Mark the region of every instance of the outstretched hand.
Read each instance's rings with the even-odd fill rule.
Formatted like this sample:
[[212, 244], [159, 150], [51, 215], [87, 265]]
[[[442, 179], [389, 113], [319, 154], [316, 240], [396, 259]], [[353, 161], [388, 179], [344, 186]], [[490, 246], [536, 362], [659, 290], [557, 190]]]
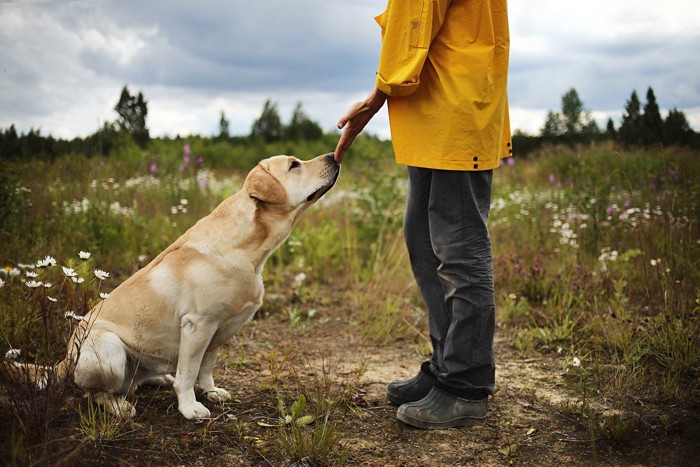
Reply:
[[380, 110], [387, 98], [387, 95], [375, 87], [368, 97], [363, 101], [357, 102], [351, 106], [347, 113], [338, 121], [337, 127], [343, 130], [334, 154], [335, 161], [340, 164], [345, 154], [355, 139], [362, 131], [375, 114]]

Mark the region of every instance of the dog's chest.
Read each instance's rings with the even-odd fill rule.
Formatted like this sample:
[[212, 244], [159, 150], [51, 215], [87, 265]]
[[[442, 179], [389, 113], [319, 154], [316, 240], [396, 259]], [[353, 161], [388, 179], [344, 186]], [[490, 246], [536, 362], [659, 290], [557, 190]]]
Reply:
[[256, 312], [262, 305], [264, 293], [262, 278], [258, 276], [255, 290], [250, 295], [250, 299], [234, 310], [224, 319], [220, 323], [216, 334], [214, 338], [214, 345], [219, 345], [227, 341], [244, 325], [253, 318]]

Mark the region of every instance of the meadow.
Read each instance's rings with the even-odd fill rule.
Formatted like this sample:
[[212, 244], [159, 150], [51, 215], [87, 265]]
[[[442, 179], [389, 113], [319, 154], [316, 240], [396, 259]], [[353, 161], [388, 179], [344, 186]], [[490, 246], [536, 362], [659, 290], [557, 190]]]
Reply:
[[[656, 448], [662, 457], [680, 437], [697, 439], [700, 391], [700, 153], [679, 149], [625, 150], [604, 143], [584, 148], [548, 147], [524, 159], [509, 159], [496, 171], [489, 224], [493, 244], [498, 316], [498, 354], [513, 362], [547, 361], [562, 400], [547, 402], [547, 410], [585, 434], [582, 461], [588, 454], [622, 456], [634, 445], [639, 457]], [[241, 188], [245, 174], [259, 159], [276, 154], [294, 154], [305, 159], [328, 151], [335, 144], [332, 136], [319, 142], [237, 145], [203, 139], [153, 141], [147, 152], [127, 144], [109, 157], [64, 156], [54, 160], [0, 163], [0, 350], [7, 360], [53, 365], [63, 357], [69, 332], [84, 313], [224, 199]], [[288, 333], [294, 343], [313, 346], [318, 336], [340, 332], [372, 354], [400, 347], [420, 360], [430, 353], [426, 320], [403, 245], [402, 222], [406, 188], [405, 168], [394, 165], [390, 142], [362, 136], [347, 155], [338, 184], [303, 217], [287, 241], [268, 261], [264, 276], [268, 298], [253, 326]], [[372, 368], [347, 356], [351, 372], [317, 360], [318, 378], [297, 376], [312, 360], [298, 363], [270, 336], [267, 347], [254, 354], [252, 341], [232, 342], [218, 365], [229, 371], [250, 372], [252, 393], [263, 391], [273, 399], [271, 422], [247, 421], [225, 406], [220, 414], [237, 449], [260, 464], [335, 465], [376, 456], [390, 463], [397, 459], [387, 445], [353, 449], [348, 439], [356, 435], [344, 420], [362, 421], [371, 416], [373, 404], [360, 378]], [[81, 400], [72, 385], [48, 378], [42, 391], [17, 381], [17, 376], [4, 365], [0, 371], [0, 400], [3, 458], [17, 464], [73, 462], [90, 446], [109, 452], [114, 442], [162, 423], [148, 418], [135, 425], [117, 421]], [[525, 461], [533, 434], [509, 436], [512, 422], [496, 415], [489, 424], [498, 429], [491, 462]], [[154, 435], [142, 444], [157, 450], [166, 442]], [[198, 444], [206, 445], [209, 434], [194, 426]], [[187, 455], [174, 448], [173, 463]], [[121, 460], [128, 464], [139, 460], [136, 454]], [[138, 410], [149, 411], [147, 401]]]

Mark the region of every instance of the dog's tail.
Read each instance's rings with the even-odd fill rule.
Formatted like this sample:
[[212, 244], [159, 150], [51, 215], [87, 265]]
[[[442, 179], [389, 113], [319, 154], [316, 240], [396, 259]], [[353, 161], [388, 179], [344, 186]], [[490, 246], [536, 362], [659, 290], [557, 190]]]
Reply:
[[54, 366], [47, 366], [28, 363], [23, 363], [11, 361], [6, 361], [4, 365], [11, 377], [20, 381], [28, 382], [35, 386], [38, 390], [43, 390], [52, 382], [64, 381], [70, 372], [70, 363], [68, 357]]

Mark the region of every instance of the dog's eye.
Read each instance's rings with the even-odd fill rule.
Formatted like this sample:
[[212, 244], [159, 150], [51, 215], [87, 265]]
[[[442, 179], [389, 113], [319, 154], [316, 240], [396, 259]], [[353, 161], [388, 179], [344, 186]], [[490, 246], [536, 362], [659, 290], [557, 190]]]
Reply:
[[296, 160], [293, 160], [290, 165], [289, 170], [291, 170], [295, 168], [300, 167], [300, 162]]

